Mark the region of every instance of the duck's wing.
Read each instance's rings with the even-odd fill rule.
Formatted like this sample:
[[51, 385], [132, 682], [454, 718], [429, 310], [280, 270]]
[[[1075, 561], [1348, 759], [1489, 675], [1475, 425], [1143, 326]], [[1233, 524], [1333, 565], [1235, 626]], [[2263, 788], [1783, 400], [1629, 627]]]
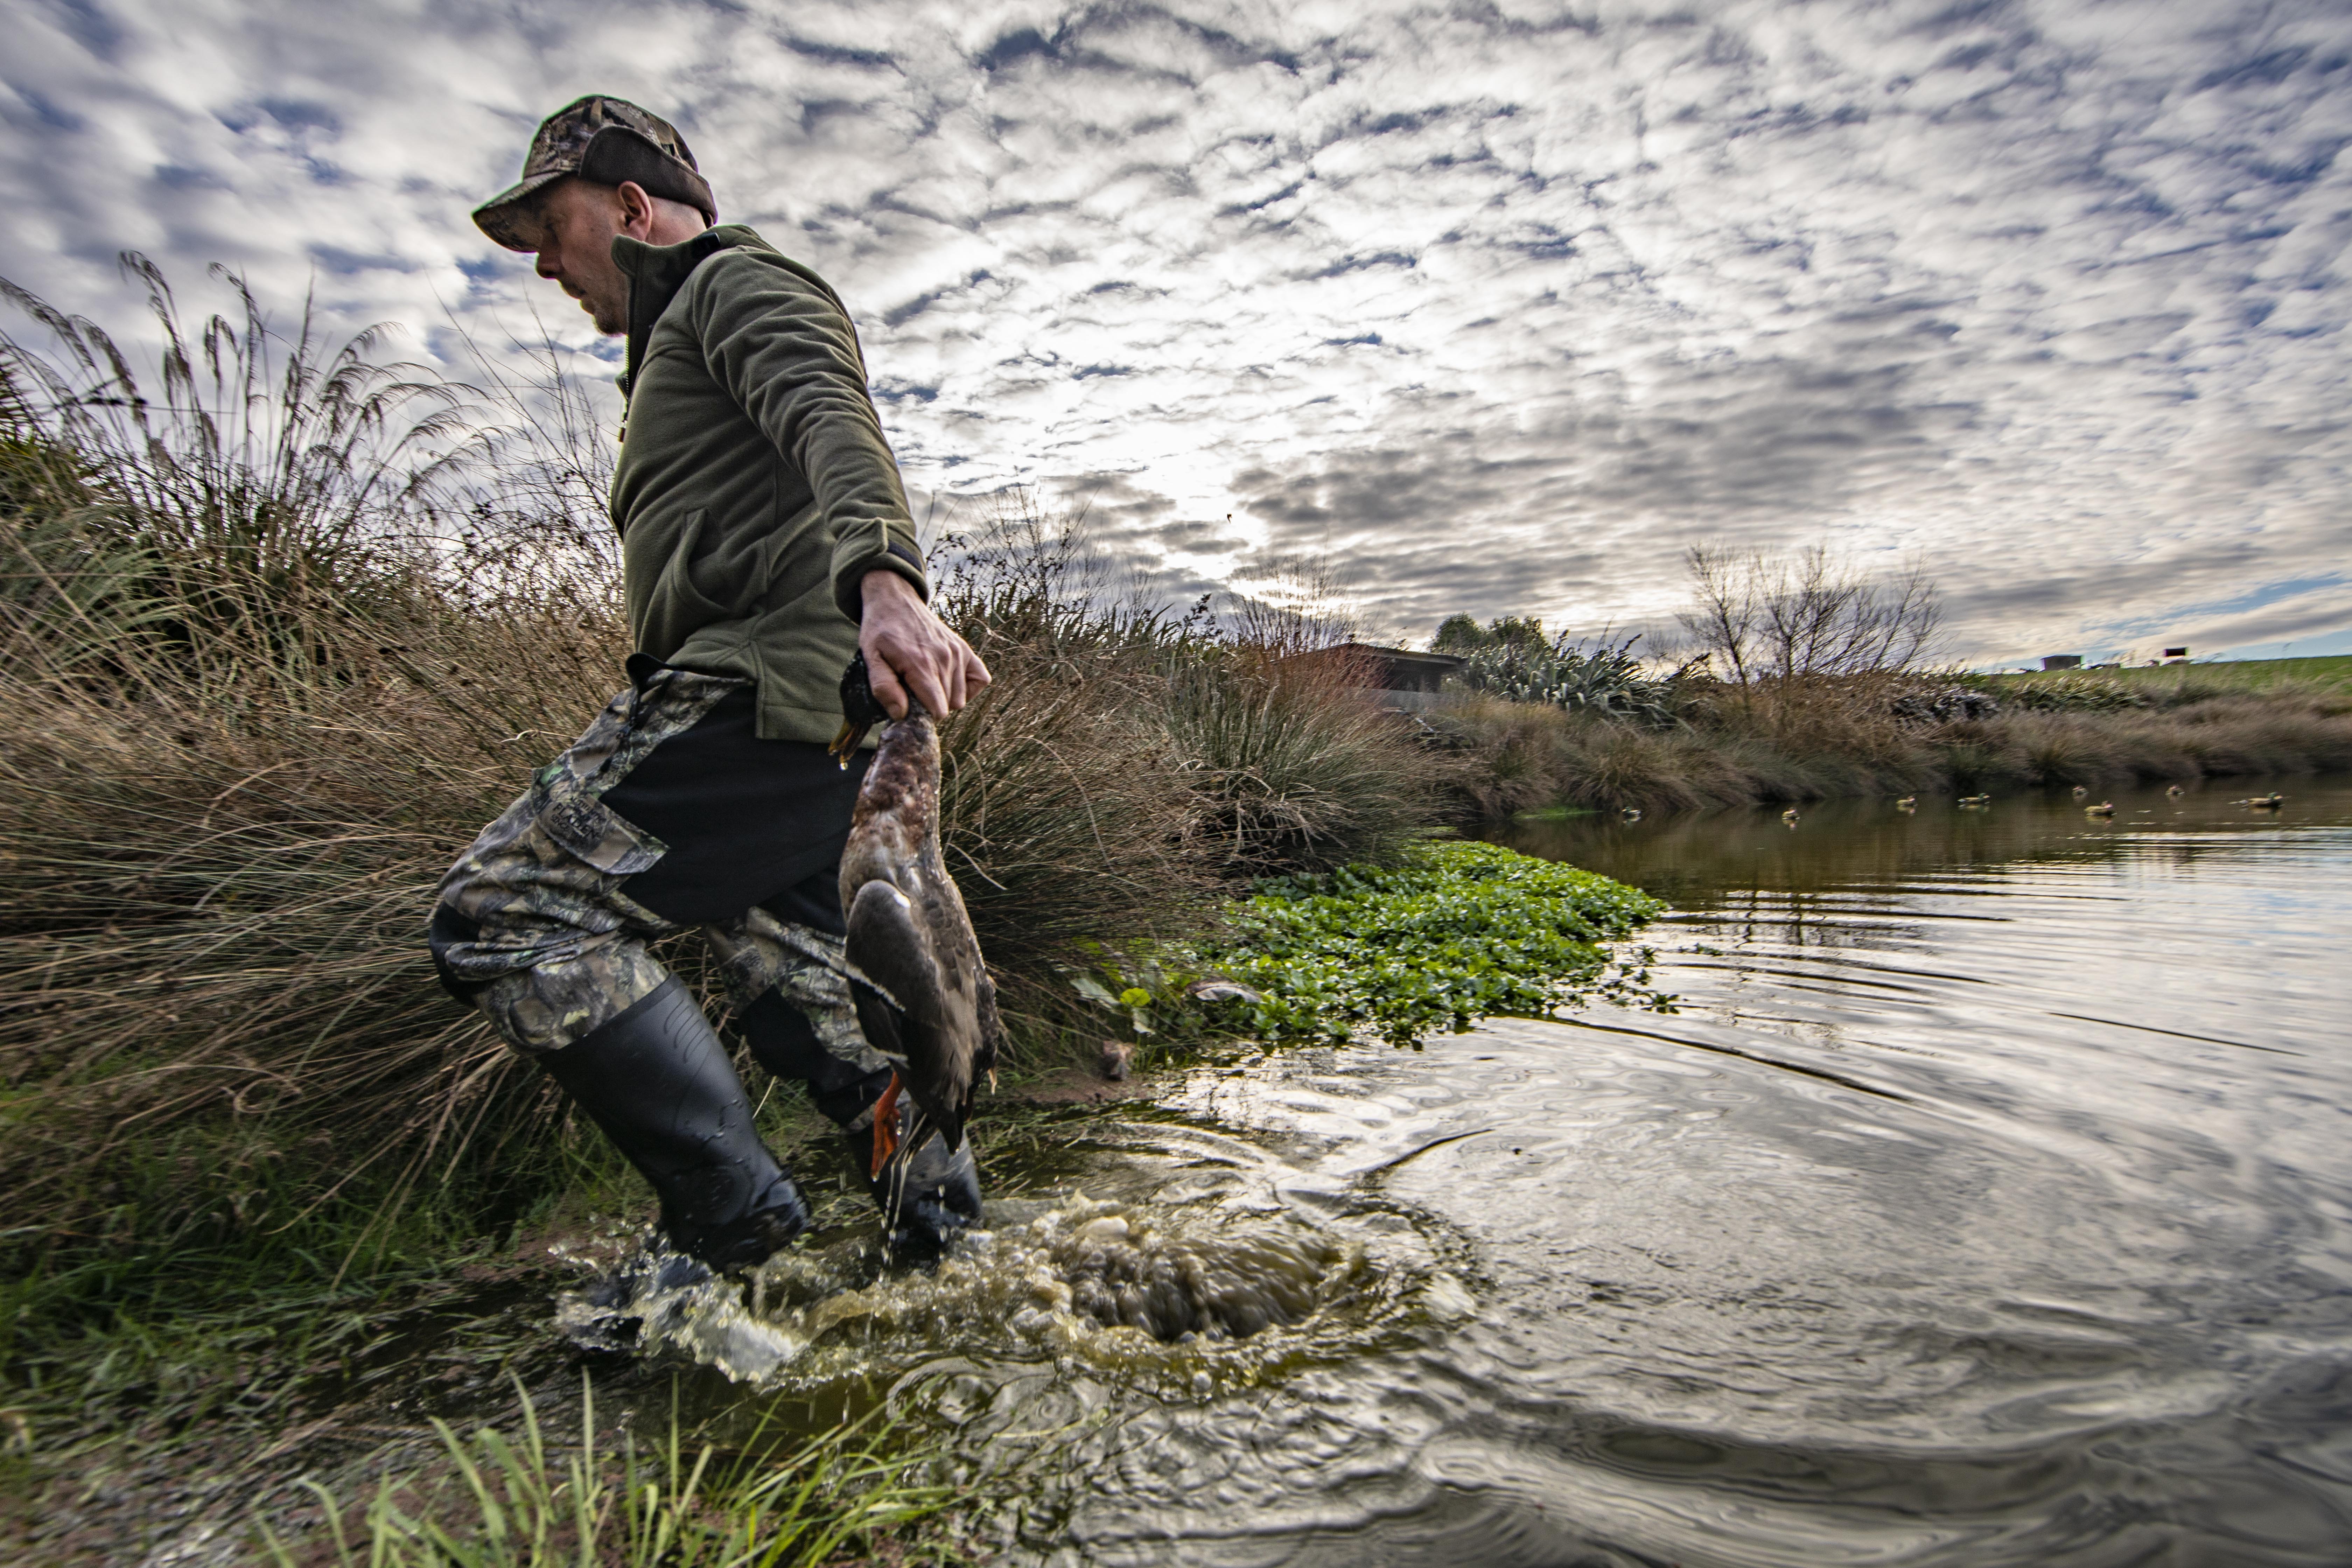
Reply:
[[904, 1016], [893, 997], [861, 972], [850, 976], [850, 991], [855, 1013], [866, 1041], [897, 1068], [906, 1061]]
[[[894, 1016], [889, 1028], [903, 1038], [906, 1026], [937, 1018], [940, 1007], [936, 963], [907, 896], [887, 880], [868, 880], [857, 889], [846, 911], [845, 956], [852, 966], [887, 995], [887, 1012]], [[885, 1002], [864, 986], [853, 986], [853, 992], [863, 1000], [869, 997], [879, 1005]]]
[[853, 967], [890, 995], [887, 1002], [861, 986], [853, 986], [853, 995], [870, 1043], [898, 1062], [905, 1089], [945, 1134], [950, 1150], [959, 1146], [972, 1071], [969, 1002], [947, 994], [934, 943], [912, 902], [894, 885], [878, 879], [866, 882], [856, 893], [847, 914], [846, 957]]

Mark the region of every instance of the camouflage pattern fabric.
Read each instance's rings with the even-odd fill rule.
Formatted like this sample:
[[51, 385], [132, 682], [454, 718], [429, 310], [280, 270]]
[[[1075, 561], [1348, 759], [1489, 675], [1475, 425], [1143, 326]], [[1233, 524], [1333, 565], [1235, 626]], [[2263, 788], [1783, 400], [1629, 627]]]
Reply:
[[[601, 800], [662, 743], [693, 728], [719, 700], [748, 682], [667, 668], [614, 698], [570, 750], [538, 772], [529, 790], [485, 829], [443, 879], [439, 900], [476, 927], [467, 940], [435, 943], [443, 973], [474, 999], [509, 1045], [528, 1055], [558, 1050], [579, 1040], [653, 992], [668, 977], [646, 943], [682, 930], [627, 897], [627, 879], [656, 865], [668, 847], [605, 807]], [[756, 908], [702, 931], [714, 948], [731, 1002], [740, 1009], [772, 988], [809, 1019], [824, 1050], [864, 1073], [886, 1069], [887, 1063], [863, 1040], [848, 993], [842, 939]]]

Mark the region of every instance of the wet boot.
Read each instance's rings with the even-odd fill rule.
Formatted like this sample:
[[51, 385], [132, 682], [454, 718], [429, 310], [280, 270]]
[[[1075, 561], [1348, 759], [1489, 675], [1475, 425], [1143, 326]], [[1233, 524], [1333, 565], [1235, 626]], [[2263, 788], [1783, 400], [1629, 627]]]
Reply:
[[[803, 1013], [772, 990], [741, 1013], [742, 1026], [755, 1058], [774, 1076], [806, 1082], [815, 1107], [842, 1129], [856, 1169], [887, 1221], [892, 1211], [887, 1176], [872, 1176], [873, 1130], [870, 1114], [891, 1079], [887, 1069], [866, 1074], [825, 1050]], [[952, 1156], [936, 1133], [910, 1163], [896, 1224], [887, 1239], [894, 1258], [936, 1258], [955, 1232], [981, 1222], [982, 1202], [977, 1169], [968, 1143]], [[901, 1118], [912, 1116], [912, 1101], [902, 1096], [898, 1101]]]
[[673, 977], [630, 1008], [569, 1047], [537, 1059], [651, 1184], [660, 1198], [661, 1226], [676, 1247], [717, 1269], [754, 1265], [784, 1247], [811, 1223], [803, 1197], [757, 1135], [744, 1091], [719, 1038], [681, 982]]
[[[871, 1121], [845, 1134], [853, 1157], [889, 1228], [887, 1243], [893, 1258], [920, 1261], [938, 1257], [957, 1232], [982, 1223], [982, 1205], [978, 1172], [969, 1139], [950, 1154], [942, 1135], [934, 1131], [906, 1164], [903, 1191], [893, 1204], [890, 1171], [871, 1176], [874, 1131]], [[914, 1110], [910, 1098], [899, 1097], [902, 1127]]]

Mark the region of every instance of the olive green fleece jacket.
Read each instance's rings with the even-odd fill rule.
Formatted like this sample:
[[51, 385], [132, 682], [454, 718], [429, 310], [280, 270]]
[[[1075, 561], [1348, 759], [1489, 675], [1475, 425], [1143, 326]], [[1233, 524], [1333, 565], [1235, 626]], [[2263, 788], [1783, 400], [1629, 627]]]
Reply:
[[837, 683], [857, 647], [862, 578], [877, 567], [897, 571], [928, 598], [927, 581], [897, 467], [869, 396], [858, 338], [839, 299], [814, 272], [784, 257], [743, 226], [721, 226], [680, 245], [657, 247], [620, 236], [611, 253], [630, 284], [625, 426], [611, 494], [611, 514], [621, 535], [625, 604], [636, 650], [674, 666], [755, 681], [761, 739], [829, 742], [842, 721]]

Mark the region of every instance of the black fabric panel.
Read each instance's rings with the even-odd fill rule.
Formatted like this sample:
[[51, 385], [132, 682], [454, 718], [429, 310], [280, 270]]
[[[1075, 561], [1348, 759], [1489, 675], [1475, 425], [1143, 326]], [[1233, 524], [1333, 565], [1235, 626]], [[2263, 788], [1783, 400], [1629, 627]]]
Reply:
[[447, 948], [478, 940], [480, 931], [478, 922], [446, 903], [436, 906], [429, 923], [427, 940], [438, 980], [447, 993], [461, 1003], [470, 1005], [483, 986], [460, 981], [451, 972], [444, 960]]
[[757, 739], [755, 695], [749, 686], [724, 698], [693, 728], [664, 742], [601, 797], [604, 805], [669, 846], [659, 862], [625, 883], [626, 896], [664, 919], [685, 926], [719, 921], [763, 904], [782, 917], [838, 933], [844, 929], [835, 882], [854, 804], [871, 755], [861, 752], [844, 771], [819, 743]]

